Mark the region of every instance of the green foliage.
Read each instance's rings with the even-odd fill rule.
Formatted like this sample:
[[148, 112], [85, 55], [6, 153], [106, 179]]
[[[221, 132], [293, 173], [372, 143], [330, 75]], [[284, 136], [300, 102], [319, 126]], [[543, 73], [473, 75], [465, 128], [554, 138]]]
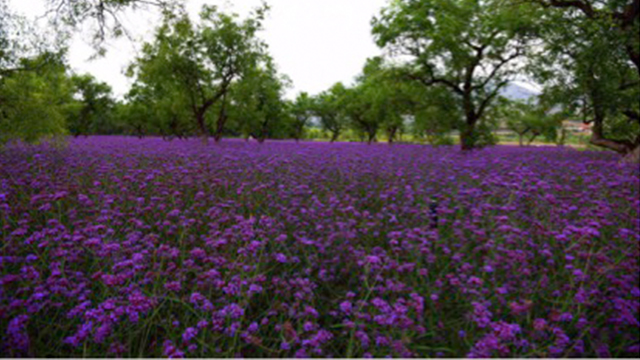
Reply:
[[[140, 96], [149, 101], [148, 106], [159, 109], [165, 115], [158, 117], [165, 121], [161, 128], [172, 128], [165, 123], [174, 121], [179, 128], [186, 128], [184, 115], [188, 112], [201, 135], [209, 135], [214, 124], [214, 135], [218, 141], [223, 133], [228, 115], [228, 94], [233, 84], [241, 79], [251, 78], [260, 64], [265, 64], [265, 44], [256, 37], [267, 10], [267, 6], [257, 9], [248, 19], [240, 20], [236, 14], [227, 14], [220, 12], [213, 6], [204, 6], [200, 14], [201, 22], [195, 25], [185, 14], [168, 14], [163, 23], [157, 30], [154, 42], [144, 44], [143, 53], [130, 68], [129, 75], [136, 78], [135, 93], [132, 97]], [[217, 107], [219, 111], [216, 118], [210, 110]]]
[[91, 42], [98, 55], [103, 55], [107, 52], [104, 44], [107, 39], [120, 37], [128, 33], [121, 20], [122, 13], [127, 9], [156, 8], [167, 14], [172, 14], [182, 11], [183, 0], [45, 0], [48, 8], [47, 14], [51, 20], [52, 26], [60, 31], [67, 30], [74, 30], [82, 27], [82, 25], [89, 24], [91, 31]]
[[426, 142], [432, 145], [452, 145], [453, 139], [450, 137], [452, 132], [462, 127], [464, 123], [464, 115], [461, 110], [457, 105], [457, 100], [451, 92], [441, 87], [433, 87], [427, 88], [414, 85], [415, 91], [412, 93], [416, 103], [412, 127], [412, 131], [415, 136], [419, 138], [424, 138]]
[[21, 140], [29, 142], [36, 142], [42, 138], [51, 138], [65, 133], [65, 119], [73, 111], [72, 100], [72, 87], [68, 77], [66, 65], [64, 61], [66, 51], [61, 45], [62, 38], [58, 37], [55, 32], [43, 33], [31, 23], [9, 11], [6, 0], [0, 0], [0, 145], [13, 140]]
[[428, 87], [439, 86], [448, 90], [458, 99], [457, 105], [465, 115], [465, 125], [461, 132], [463, 148], [474, 148], [476, 140], [481, 140], [482, 136], [475, 134], [476, 127], [501, 90], [519, 70], [519, 63], [515, 60], [524, 55], [528, 38], [532, 32], [530, 7], [523, 5], [504, 6], [498, 1], [456, 0], [399, 0], [391, 3], [373, 22], [373, 33], [379, 46], [395, 54], [410, 58], [405, 76], [419, 82]]
[[23, 59], [18, 63], [22, 69], [32, 69], [12, 71], [8, 76], [0, 77], [0, 145], [12, 140], [21, 140], [27, 142], [36, 142], [41, 139], [66, 134], [65, 120], [74, 110], [72, 105], [73, 85], [69, 79], [66, 66], [62, 59], [55, 54], [44, 54], [32, 59]]
[[144, 98], [139, 93], [132, 91], [126, 97], [127, 103], [117, 103], [114, 110], [115, 115], [121, 122], [125, 134], [141, 137], [153, 134], [162, 134], [163, 132], [158, 129], [157, 125], [166, 123], [164, 121], [158, 122], [153, 109], [149, 107], [147, 103], [142, 100]]
[[368, 106], [364, 114], [364, 121], [360, 122], [361, 126], [370, 135], [375, 134], [372, 130], [380, 128], [384, 131], [389, 142], [394, 142], [399, 132], [404, 131], [404, 117], [412, 112], [414, 104], [412, 97], [412, 89], [408, 88], [408, 83], [396, 75], [397, 69], [384, 63], [382, 58], [377, 57], [368, 59], [364, 67], [362, 75], [358, 79], [358, 84]]
[[289, 105], [289, 112], [292, 117], [292, 137], [297, 140], [304, 138], [305, 130], [313, 116], [313, 112], [314, 100], [305, 92], [301, 92], [296, 98], [294, 102]]
[[347, 118], [344, 109], [345, 96], [347, 92], [347, 88], [341, 83], [335, 83], [330, 89], [319, 94], [315, 99], [313, 109], [315, 114], [320, 120], [321, 126], [323, 130], [330, 133], [331, 142], [336, 141], [340, 135], [347, 126]]
[[72, 116], [68, 118], [67, 123], [69, 132], [75, 136], [94, 134], [112, 134], [120, 132], [113, 120], [113, 109], [115, 101], [112, 99], [111, 88], [107, 83], [99, 82], [91, 75], [86, 74], [84, 75], [72, 75], [71, 80], [74, 87], [76, 99], [78, 100], [77, 109]]
[[523, 146], [525, 139], [529, 145], [538, 137], [541, 136], [547, 141], [552, 142], [556, 142], [559, 134], [558, 132], [562, 125], [562, 118], [561, 114], [552, 114], [545, 110], [544, 106], [539, 104], [517, 101], [511, 101], [504, 99], [500, 108], [497, 112], [498, 120], [503, 122], [504, 126], [518, 135], [520, 147]]
[[271, 60], [267, 59], [263, 67], [258, 67], [248, 70], [242, 79], [233, 86], [231, 92], [230, 119], [236, 121], [240, 133], [246, 138], [253, 137], [262, 142], [268, 138], [281, 138], [288, 137], [291, 130], [292, 125], [287, 116], [287, 105], [283, 99], [283, 92], [290, 82], [286, 77], [278, 75], [276, 69]]
[[637, 99], [640, 95], [640, 82], [638, 56], [639, 48], [637, 35], [640, 24], [637, 14], [626, 12], [627, 7], [632, 5], [632, 1], [605, 1], [605, 6], [597, 7], [591, 2], [583, 2], [588, 5], [583, 11], [572, 6], [559, 8], [549, 7], [539, 20], [544, 47], [532, 60], [531, 69], [539, 81], [545, 85], [545, 99], [561, 108], [569, 116], [582, 119], [585, 123], [593, 123], [593, 136], [590, 143], [622, 153], [627, 153], [640, 144], [640, 111]]

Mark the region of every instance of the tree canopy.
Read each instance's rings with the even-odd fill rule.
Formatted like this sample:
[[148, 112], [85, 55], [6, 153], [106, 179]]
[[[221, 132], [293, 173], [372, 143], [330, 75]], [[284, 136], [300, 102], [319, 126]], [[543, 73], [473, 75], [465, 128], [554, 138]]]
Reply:
[[[158, 28], [154, 41], [143, 46], [143, 53], [132, 65], [129, 72], [130, 76], [135, 77], [137, 85], [154, 98], [168, 99], [174, 111], [189, 111], [201, 135], [206, 136], [212, 133], [217, 141], [221, 139], [228, 116], [228, 94], [233, 83], [246, 76], [265, 60], [265, 44], [255, 36], [261, 28], [261, 23], [268, 8], [264, 7], [255, 10], [251, 17], [241, 20], [234, 14], [230, 15], [219, 11], [216, 6], [204, 6], [200, 16], [201, 23], [195, 24], [186, 15], [174, 16], [166, 16], [163, 24]], [[220, 109], [214, 121], [210, 110], [217, 105]], [[213, 132], [209, 122], [215, 122]]]
[[526, 54], [531, 27], [529, 10], [518, 6], [501, 6], [498, 1], [456, 0], [399, 0], [391, 3], [373, 22], [373, 32], [378, 45], [395, 55], [401, 55], [409, 58], [406, 76], [428, 87], [435, 86], [443, 87], [454, 94], [465, 116], [465, 122], [460, 130], [462, 149], [470, 149], [477, 145], [479, 137], [476, 131], [476, 124], [482, 120], [484, 115], [503, 87], [507, 85], [521, 69], [521, 64], [517, 60]]

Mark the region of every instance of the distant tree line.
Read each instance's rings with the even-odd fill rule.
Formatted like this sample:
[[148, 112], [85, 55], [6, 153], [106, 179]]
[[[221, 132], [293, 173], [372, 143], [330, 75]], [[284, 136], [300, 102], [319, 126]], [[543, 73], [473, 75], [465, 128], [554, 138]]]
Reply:
[[[0, 143], [16, 139], [31, 141], [59, 134], [78, 136], [102, 134], [156, 135], [169, 139], [196, 136], [217, 141], [224, 137], [253, 138], [261, 142], [270, 139], [304, 139], [314, 127], [324, 132], [330, 141], [338, 141], [347, 132], [364, 142], [397, 141], [405, 132], [432, 144], [453, 144], [452, 134], [459, 134], [461, 147], [467, 150], [495, 143], [494, 130], [498, 127], [512, 129], [523, 146], [539, 137], [562, 143], [561, 121], [571, 117], [593, 125], [592, 143], [637, 160], [640, 142], [640, 119], [639, 0], [400, 0], [391, 2], [372, 21], [372, 35], [386, 56], [369, 59], [352, 84], [338, 83], [314, 96], [302, 92], [293, 101], [284, 98], [291, 81], [279, 71], [265, 44], [258, 36], [269, 8], [265, 3], [245, 18], [204, 5], [198, 20], [190, 19], [178, 0], [133, 1], [50, 0], [52, 28], [64, 34], [89, 21], [94, 24], [93, 42], [99, 55], [104, 41], [127, 33], [117, 17], [126, 8], [146, 6], [162, 8], [163, 20], [127, 71], [134, 84], [124, 99], [115, 100], [109, 87], [88, 75], [71, 74], [66, 63], [64, 39], [55, 46], [32, 46], [21, 20], [0, 0]], [[529, 104], [510, 101], [501, 96], [502, 90], [516, 78], [528, 77], [543, 85], [543, 94]]]

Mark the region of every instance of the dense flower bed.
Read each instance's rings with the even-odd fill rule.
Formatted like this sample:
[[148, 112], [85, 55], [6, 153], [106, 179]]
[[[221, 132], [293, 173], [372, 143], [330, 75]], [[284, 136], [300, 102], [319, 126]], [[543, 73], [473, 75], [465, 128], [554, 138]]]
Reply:
[[272, 142], [261, 145], [239, 141], [204, 144], [198, 140], [165, 142], [159, 139], [100, 137], [74, 140], [66, 150], [13, 146], [0, 152], [0, 350], [1, 356], [39, 356], [340, 357], [639, 356], [640, 169], [617, 163], [616, 155], [557, 148], [496, 147], [463, 155], [457, 148], [404, 145], [378, 145]]

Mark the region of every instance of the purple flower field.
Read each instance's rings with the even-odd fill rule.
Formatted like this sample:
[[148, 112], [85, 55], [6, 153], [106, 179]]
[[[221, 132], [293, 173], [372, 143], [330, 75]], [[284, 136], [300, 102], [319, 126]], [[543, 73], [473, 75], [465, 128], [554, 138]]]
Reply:
[[260, 144], [229, 140], [205, 145], [200, 140], [174, 141], [112, 137], [74, 139], [66, 149], [12, 146], [0, 153], [0, 356], [134, 357], [640, 357], [640, 249], [640, 169], [619, 163], [616, 154], [557, 148], [494, 147], [466, 154], [452, 147], [275, 142]]

